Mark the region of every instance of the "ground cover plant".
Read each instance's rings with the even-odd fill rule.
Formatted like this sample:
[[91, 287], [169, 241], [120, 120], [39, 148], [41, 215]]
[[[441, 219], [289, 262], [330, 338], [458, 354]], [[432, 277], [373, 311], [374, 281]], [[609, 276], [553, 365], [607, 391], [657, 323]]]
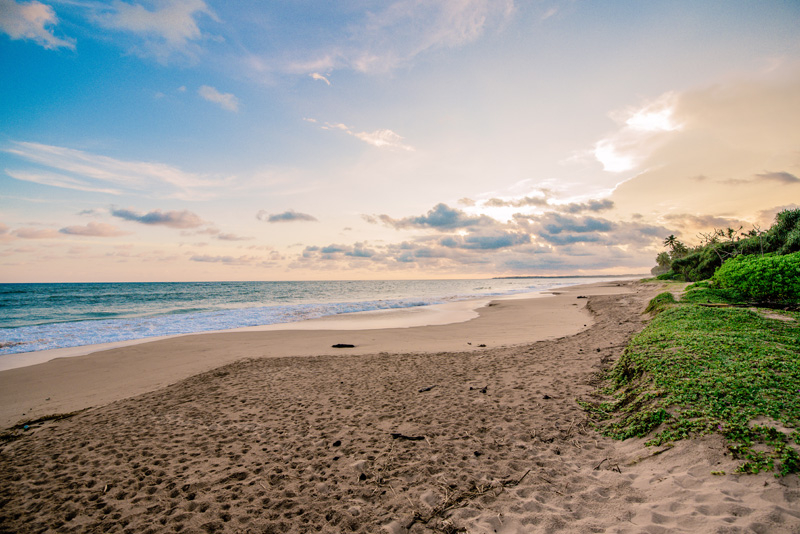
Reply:
[[689, 287], [679, 302], [672, 303], [669, 292], [656, 297], [652, 306], [655, 317], [641, 333], [634, 337], [618, 362], [605, 376], [604, 401], [580, 403], [594, 416], [599, 431], [618, 439], [651, 436], [647, 444], [660, 445], [700, 434], [715, 432], [724, 436], [734, 457], [742, 461], [737, 471], [749, 473], [775, 469], [776, 476], [800, 472], [800, 313], [741, 307], [741, 292], [734, 289], [714, 288], [706, 281]]

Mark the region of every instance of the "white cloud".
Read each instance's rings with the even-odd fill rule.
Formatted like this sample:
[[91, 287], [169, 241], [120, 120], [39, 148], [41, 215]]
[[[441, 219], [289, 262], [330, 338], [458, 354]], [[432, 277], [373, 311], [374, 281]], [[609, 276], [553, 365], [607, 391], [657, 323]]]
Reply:
[[613, 140], [601, 140], [596, 143], [593, 154], [596, 159], [602, 164], [605, 171], [618, 173], [628, 171], [634, 168], [636, 164], [634, 158], [626, 154], [617, 147]]
[[50, 186], [89, 192], [95, 192], [116, 195], [124, 194], [120, 189], [116, 189], [98, 186], [93, 186], [81, 180], [60, 174], [37, 170], [33, 171], [27, 170], [23, 170], [5, 169], [6, 174], [14, 179]]
[[546, 11], [539, 19], [543, 21], [548, 19], [556, 15], [559, 11], [558, 7], [552, 7]]
[[335, 69], [347, 69], [363, 72], [387, 72], [406, 64], [425, 52], [442, 48], [456, 48], [477, 40], [488, 31], [502, 27], [514, 12], [514, 0], [441, 0], [437, 1], [409, 0], [397, 0], [365, 9], [360, 19], [348, 21], [347, 25], [329, 34], [338, 36], [324, 42], [312, 49], [303, 49], [304, 43], [297, 43], [296, 48], [270, 57], [251, 55], [242, 62], [252, 72], [262, 75], [274, 72], [286, 72], [313, 76], [321, 72], [329, 72]]
[[631, 113], [629, 118], [625, 121], [625, 125], [635, 131], [650, 132], [667, 132], [681, 129], [681, 125], [677, 123], [674, 116], [677, 98], [675, 93], [670, 92], [661, 96], [655, 101]]
[[328, 78], [321, 74], [315, 72], [310, 74], [310, 77], [315, 80], [324, 81], [329, 87], [331, 84]]
[[141, 4], [131, 4], [118, 0], [112, 3], [111, 8], [97, 15], [96, 19], [103, 26], [140, 35], [144, 40], [144, 50], [136, 50], [144, 55], [152, 55], [165, 62], [172, 54], [178, 53], [191, 55], [190, 44], [201, 39], [203, 34], [196, 21], [196, 17], [201, 14], [207, 15], [214, 20], [218, 20], [213, 12], [203, 0], [155, 0], [153, 10], [149, 10]]
[[404, 138], [392, 131], [387, 129], [382, 129], [371, 132], [367, 132], [353, 133], [354, 136], [371, 145], [381, 148], [391, 148], [409, 151], [413, 151], [414, 148], [402, 142]]
[[163, 163], [126, 161], [68, 148], [29, 142], [13, 142], [11, 147], [2, 150], [31, 162], [49, 167], [72, 176], [38, 170], [16, 170], [6, 171], [9, 176], [18, 179], [63, 188], [113, 194], [122, 194], [126, 192], [135, 192], [149, 196], [190, 199], [207, 198], [208, 194], [205, 189], [220, 186], [224, 180], [214, 180], [207, 176], [197, 175]]
[[214, 87], [203, 85], [198, 90], [198, 94], [206, 100], [220, 105], [224, 109], [235, 112], [238, 112], [239, 106], [239, 102], [235, 95], [228, 93], [221, 93]]
[[53, 26], [57, 24], [58, 20], [52, 7], [41, 3], [35, 0], [27, 3], [18, 3], [13, 0], [0, 0], [0, 29], [15, 40], [26, 39], [32, 40], [47, 49], [55, 49], [63, 47], [73, 49], [75, 48], [74, 40], [57, 38], [47, 26]]
[[[340, 130], [373, 146], [380, 148], [397, 149], [407, 151], [415, 151], [414, 147], [403, 143], [403, 137], [389, 129], [380, 129], [370, 132], [355, 132], [348, 126], [342, 123], [326, 123], [319, 127], [324, 130]], [[306, 118], [305, 121], [317, 124], [317, 120]]]
[[[457, 47], [476, 40], [482, 35], [490, 24], [496, 24], [509, 16], [513, 10], [513, 1], [483, 0], [447, 0], [439, 2], [421, 2], [417, 0], [401, 0], [394, 3], [384, 11], [370, 16], [365, 29], [376, 57], [383, 58], [394, 56], [400, 60], [409, 59], [427, 50], [442, 47]], [[371, 62], [372, 67], [378, 66]]]

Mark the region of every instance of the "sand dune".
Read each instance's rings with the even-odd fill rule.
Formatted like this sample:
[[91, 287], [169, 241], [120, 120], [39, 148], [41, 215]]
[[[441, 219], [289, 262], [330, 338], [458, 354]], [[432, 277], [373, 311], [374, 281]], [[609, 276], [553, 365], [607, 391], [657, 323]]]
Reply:
[[[557, 339], [455, 351], [380, 352], [298, 357], [250, 357], [183, 379], [174, 384], [87, 410], [64, 420], [36, 425], [0, 448], [0, 531], [7, 532], [419, 532], [521, 533], [534, 532], [755, 532], [800, 533], [800, 488], [797, 477], [710, 475], [713, 470], [734, 471], [719, 437], [685, 442], [659, 454], [636, 440], [616, 442], [594, 433], [575, 399], [593, 391], [597, 372], [617, 359], [630, 336], [644, 326], [641, 311], [657, 287], [628, 282], [618, 289], [579, 300], [594, 321], [584, 329], [584, 315]], [[519, 325], [500, 314], [512, 333]], [[228, 341], [249, 340], [236, 333]]]

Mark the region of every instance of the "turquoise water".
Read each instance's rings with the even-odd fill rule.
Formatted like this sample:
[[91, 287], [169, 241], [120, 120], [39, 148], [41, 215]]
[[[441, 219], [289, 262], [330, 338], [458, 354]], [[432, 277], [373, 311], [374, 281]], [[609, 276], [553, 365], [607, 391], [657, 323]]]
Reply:
[[15, 284], [0, 284], [0, 355], [130, 340], [142, 338], [292, 322], [332, 315], [364, 311], [422, 306], [475, 298], [545, 290], [564, 286], [603, 280], [599, 278], [533, 278], [525, 279], [386, 281], [223, 282], [171, 283]]

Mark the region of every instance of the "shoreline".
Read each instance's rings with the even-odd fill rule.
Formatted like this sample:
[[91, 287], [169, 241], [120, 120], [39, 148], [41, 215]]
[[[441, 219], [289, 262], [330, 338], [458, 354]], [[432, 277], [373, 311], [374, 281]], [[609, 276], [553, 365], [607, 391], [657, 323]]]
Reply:
[[[497, 299], [538, 296], [566, 286], [550, 283], [538, 287], [492, 287], [496, 294], [471, 294], [468, 287], [459, 287], [452, 295], [433, 298], [413, 287], [406, 288], [410, 291], [403, 299], [396, 292], [371, 298], [361, 301], [332, 302], [329, 293], [322, 292], [320, 302], [257, 305], [191, 313], [161, 314], [128, 317], [70, 320], [4, 329], [0, 365], [0, 371], [41, 363], [57, 358], [77, 356], [177, 336], [234, 331], [331, 328], [338, 329], [367, 329], [433, 325], [465, 321], [476, 317], [475, 309]], [[629, 279], [620, 275], [616, 277], [593, 277], [597, 283]], [[572, 285], [590, 283], [575, 277], [567, 277]], [[221, 296], [216, 292], [211, 297], [215, 303]], [[240, 295], [234, 291], [232, 298], [241, 299]], [[473, 291], [488, 289], [476, 286]], [[145, 321], [137, 326], [138, 320]]]
[[[475, 312], [476, 317], [460, 322], [423, 326], [346, 330], [334, 328], [334, 323], [364, 326], [359, 317], [339, 316], [306, 321], [304, 327], [284, 328], [259, 327], [255, 330], [189, 334], [156, 340], [146, 339], [137, 343], [86, 354], [58, 357], [42, 363], [0, 371], [0, 427], [7, 427], [25, 419], [32, 419], [55, 413], [67, 413], [155, 390], [180, 380], [244, 358], [414, 352], [431, 353], [481, 350], [480, 344], [489, 347], [517, 345], [574, 334], [592, 325], [591, 317], [585, 309], [586, 299], [576, 297], [628, 291], [623, 281], [570, 286], [549, 291], [555, 295], [543, 298], [513, 298], [489, 301]], [[354, 344], [355, 348], [337, 349], [331, 346], [339, 343]]]
[[[339, 314], [294, 322], [262, 325], [139, 338], [121, 341], [10, 354], [0, 356], [0, 372], [43, 363], [57, 359], [88, 355], [114, 349], [187, 336], [245, 332], [279, 331], [288, 330], [370, 330], [384, 328], [406, 328], [418, 326], [432, 326], [464, 322], [478, 317], [478, 310], [487, 305], [493, 300], [502, 300], [514, 297], [503, 297], [465, 300], [447, 303], [397, 309], [375, 310]], [[537, 298], [549, 296], [549, 291], [525, 294], [530, 296], [518, 298]]]
[[369, 330], [391, 328], [405, 328], [444, 325], [465, 322], [478, 317], [478, 310], [495, 301], [550, 297], [561, 291], [575, 286], [565, 286], [559, 288], [497, 296], [468, 299], [429, 305], [343, 313], [292, 322], [230, 328], [132, 339], [120, 341], [0, 355], [0, 372], [45, 363], [52, 360], [93, 354], [110, 350], [186, 336], [218, 334], [224, 333], [302, 330]]
[[[649, 300], [662, 289], [658, 284], [631, 283], [565, 293], [550, 299], [506, 301], [485, 308], [479, 318], [454, 326], [362, 331], [250, 332], [174, 339], [138, 346], [145, 354], [166, 356], [181, 348], [194, 352], [250, 351], [248, 356], [137, 395], [102, 404], [60, 420], [36, 423], [0, 445], [0, 521], [10, 532], [167, 531], [421, 534], [439, 532], [526, 534], [532, 532], [618, 532], [761, 532], [796, 534], [800, 526], [798, 478], [734, 474], [736, 464], [719, 435], [676, 443], [674, 447], [646, 448], [643, 439], [616, 441], [597, 433], [577, 401], [595, 394], [597, 373], [613, 364], [649, 317], [641, 313]], [[519, 344], [501, 344], [502, 334], [530, 336], [535, 317], [560, 315], [559, 300], [566, 305], [567, 317], [594, 318], [577, 332]], [[390, 332], [397, 351], [323, 354], [318, 345], [347, 334], [369, 335]], [[484, 348], [460, 345], [457, 351], [432, 351], [443, 333], [475, 337], [493, 333], [497, 342]], [[288, 343], [299, 335], [312, 350], [306, 357], [280, 356], [263, 342]], [[97, 367], [136, 347], [83, 358]], [[58, 380], [80, 387], [71, 374], [62, 374]], [[80, 358], [60, 360], [71, 369]], [[429, 351], [407, 351], [415, 342]]]

